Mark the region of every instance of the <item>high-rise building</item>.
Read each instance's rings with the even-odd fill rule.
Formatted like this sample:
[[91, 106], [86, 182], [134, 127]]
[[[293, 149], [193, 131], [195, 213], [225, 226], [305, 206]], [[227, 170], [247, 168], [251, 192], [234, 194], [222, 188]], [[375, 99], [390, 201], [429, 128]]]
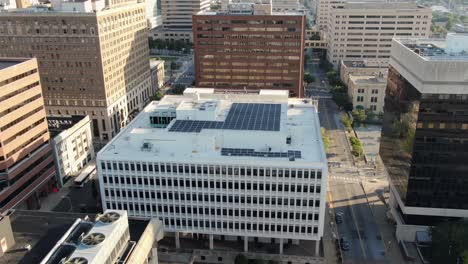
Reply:
[[0, 56], [29, 57], [37, 57], [41, 74], [41, 80], [47, 113], [55, 115], [89, 115], [92, 120], [94, 137], [106, 141], [113, 137], [120, 129], [128, 123], [129, 116], [141, 110], [150, 97], [151, 83], [148, 53], [147, 22], [144, 3], [133, 1], [111, 1], [106, 8], [103, 0], [95, 1], [88, 0], [84, 1], [55, 1], [50, 9], [42, 6], [0, 12]]
[[244, 239], [247, 251], [247, 241], [254, 239], [261, 242], [284, 244], [288, 239], [316, 241], [316, 251], [323, 233], [327, 183], [327, 164], [316, 105], [311, 99], [288, 98], [288, 91], [262, 90], [255, 94], [218, 92], [214, 89], [188, 88], [181, 96], [165, 96], [161, 101], [151, 103], [118, 135], [98, 153], [97, 164], [102, 203], [105, 209], [120, 209], [128, 211], [129, 216], [140, 218], [156, 217], [163, 221], [165, 231], [179, 233], [193, 233], [209, 236], [211, 248], [214, 235], [223, 236], [228, 240]]
[[152, 32], [153, 38], [158, 39], [163, 39], [172, 41], [177, 40], [182, 40], [188, 42], [193, 42], [192, 27], [192, 16], [201, 11], [210, 10], [210, 0], [161, 0], [162, 27], [158, 28]]
[[162, 25], [162, 19], [161, 0], [149, 0], [147, 1], [146, 2], [146, 13], [149, 25], [149, 28], [152, 29]]
[[446, 41], [438, 41], [421, 38], [393, 39], [386, 92], [380, 154], [389, 176], [390, 184], [390, 208], [397, 225], [397, 237], [401, 240], [414, 240], [415, 225], [432, 225], [443, 219], [452, 218], [468, 217], [468, 168], [466, 164], [468, 157], [468, 61], [468, 34], [449, 34]]
[[333, 8], [330, 10], [328, 27], [326, 37], [328, 43], [327, 60], [337, 68], [339, 65], [340, 61], [353, 60], [360, 60], [362, 59], [382, 64], [387, 64], [390, 57], [390, 51], [393, 37], [428, 37], [430, 33], [430, 29], [432, 14], [431, 8], [424, 7], [411, 3], [389, 3], [385, 2], [353, 3], [349, 2]]
[[0, 212], [19, 206], [25, 201], [28, 208], [36, 209], [40, 207], [39, 195], [49, 193], [55, 185], [55, 168], [46, 118], [37, 63], [36, 59], [10, 59], [0, 58]]
[[194, 34], [195, 67], [196, 85], [200, 87], [206, 87], [220, 89], [236, 89], [249, 90], [270, 89], [289, 90], [291, 95], [300, 97], [304, 95], [303, 86], [304, 58], [305, 15], [295, 12], [272, 12], [270, 1], [258, 2], [253, 3], [231, 3], [226, 6], [226, 11], [212, 12], [201, 12], [193, 17], [194, 26], [193, 30]]

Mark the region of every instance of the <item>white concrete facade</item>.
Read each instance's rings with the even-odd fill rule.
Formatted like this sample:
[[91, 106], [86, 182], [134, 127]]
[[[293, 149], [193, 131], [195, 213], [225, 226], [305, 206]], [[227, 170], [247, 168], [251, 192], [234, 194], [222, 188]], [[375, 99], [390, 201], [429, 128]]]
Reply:
[[[287, 92], [281, 93], [262, 90], [259, 94], [236, 94], [214, 93], [214, 89], [187, 89], [183, 96], [166, 96], [159, 103], [154, 102], [149, 105], [118, 135], [98, 153], [97, 166], [100, 183], [102, 203], [105, 209], [122, 209], [128, 211], [130, 217], [146, 219], [156, 217], [163, 221], [165, 231], [218, 235], [287, 239], [321, 240], [323, 233], [328, 171], [316, 107], [310, 100], [288, 99]], [[279, 130], [270, 131], [233, 129], [202, 129], [198, 132], [181, 132], [171, 131], [176, 121], [189, 120], [196, 122], [225, 122], [234, 104], [263, 104], [280, 105], [280, 121]], [[221, 154], [228, 148], [252, 149], [260, 155], [255, 157], [242, 155]], [[300, 151], [301, 157], [269, 157], [267, 153], [283, 153], [289, 150]], [[150, 125], [150, 119], [155, 116], [168, 118], [165, 127]]]
[[[95, 154], [93, 144], [93, 136], [91, 130], [91, 122], [89, 116], [84, 116], [80, 121], [73, 123], [72, 117], [57, 117], [51, 120], [54, 117], [48, 117], [49, 127], [51, 127], [52, 123], [69, 122], [73, 124], [72, 126], [64, 130], [54, 137], [52, 142], [53, 150], [57, 168], [57, 175], [59, 184], [63, 185], [64, 178], [76, 176], [83, 167], [95, 158]], [[53, 132], [53, 128], [50, 128], [51, 132]]]
[[364, 108], [364, 109], [368, 109], [375, 113], [382, 113], [384, 104], [386, 84], [387, 79], [382, 76], [356, 75], [349, 75], [348, 90], [348, 94], [352, 102], [355, 109], [360, 106]]

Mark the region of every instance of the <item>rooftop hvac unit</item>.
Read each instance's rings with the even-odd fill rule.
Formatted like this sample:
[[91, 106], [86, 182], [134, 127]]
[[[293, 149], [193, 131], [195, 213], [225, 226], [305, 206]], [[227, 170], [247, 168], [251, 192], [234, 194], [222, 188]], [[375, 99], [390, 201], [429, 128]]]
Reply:
[[76, 257], [69, 259], [62, 263], [65, 264], [87, 264], [88, 262], [88, 260], [86, 258], [82, 257]]
[[101, 243], [105, 240], [105, 235], [101, 233], [92, 233], [88, 235], [82, 240], [82, 244], [89, 246], [93, 246], [97, 245]]
[[102, 215], [97, 218], [97, 221], [99, 221], [103, 223], [112, 223], [116, 221], [120, 218], [120, 214], [116, 212], [108, 212]]

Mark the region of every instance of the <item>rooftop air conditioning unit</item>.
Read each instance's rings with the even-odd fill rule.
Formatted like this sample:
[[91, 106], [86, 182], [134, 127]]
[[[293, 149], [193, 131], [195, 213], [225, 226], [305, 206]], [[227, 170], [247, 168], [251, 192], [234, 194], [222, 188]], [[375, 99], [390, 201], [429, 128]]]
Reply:
[[93, 246], [97, 245], [101, 243], [105, 240], [105, 235], [101, 233], [92, 233], [83, 238], [82, 243], [83, 244], [87, 246]]
[[87, 264], [88, 262], [88, 260], [86, 258], [82, 257], [75, 257], [70, 259], [69, 259], [63, 262], [63, 264]]
[[112, 223], [116, 221], [120, 218], [120, 214], [119, 214], [116, 212], [108, 212], [102, 215], [97, 218], [97, 221], [99, 221], [103, 223]]

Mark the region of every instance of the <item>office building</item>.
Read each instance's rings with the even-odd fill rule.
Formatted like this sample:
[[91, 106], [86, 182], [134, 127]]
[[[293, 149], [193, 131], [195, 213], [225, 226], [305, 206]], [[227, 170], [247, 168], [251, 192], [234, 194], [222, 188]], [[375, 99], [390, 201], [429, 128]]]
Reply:
[[295, 0], [272, 0], [272, 10], [276, 12], [286, 12], [291, 11], [296, 12], [300, 10], [301, 8], [299, 1]]
[[386, 79], [388, 72], [388, 64], [378, 64], [371, 61], [363, 60], [358, 60], [354, 61], [341, 61], [340, 68], [339, 72], [341, 81], [347, 86], [349, 85], [349, 75], [356, 75], [361, 76], [365, 75], [382, 76]]
[[161, 1], [163, 0], [150, 0], [146, 1], [146, 14], [148, 21], [148, 26], [150, 30], [162, 25], [162, 18]]
[[192, 16], [201, 11], [210, 10], [210, 0], [161, 0], [162, 22], [162, 26], [151, 32], [153, 38], [158, 39], [162, 39], [171, 41], [178, 40], [182, 40], [188, 42], [193, 42], [192, 27]]
[[201, 12], [193, 17], [194, 25], [195, 76], [197, 86], [220, 89], [254, 90], [267, 89], [289, 90], [292, 96], [302, 97], [304, 93], [303, 83], [304, 57], [305, 15], [295, 12], [272, 12], [270, 1], [257, 1], [253, 3], [231, 3], [227, 5], [227, 11], [211, 12]]
[[147, 22], [145, 14], [145, 4], [134, 1], [112, 1], [106, 6], [103, 0], [95, 1], [87, 0], [85, 1], [53, 1], [52, 6], [39, 6], [23, 9], [18, 9], [0, 12], [0, 56], [29, 57], [37, 57], [41, 74], [44, 98], [48, 115], [89, 115], [92, 120], [93, 136], [97, 139], [106, 142], [128, 123], [130, 114], [140, 111], [149, 100], [151, 87], [148, 53]]
[[30, 209], [36, 209], [40, 207], [39, 196], [48, 194], [55, 186], [55, 168], [45, 112], [37, 63], [36, 59], [12, 59], [0, 58], [0, 213], [15, 207], [26, 207]]
[[91, 122], [89, 116], [81, 116], [47, 116], [48, 126], [52, 139], [52, 144], [57, 171], [57, 179], [60, 186], [62, 186], [65, 180], [70, 177], [78, 176], [80, 171], [89, 163], [94, 160], [95, 155], [92, 137], [92, 133]]
[[23, 263], [48, 264], [58, 263], [69, 264], [102, 264], [106, 263], [135, 264], [157, 263], [157, 241], [163, 238], [162, 225], [158, 219], [144, 220], [129, 220], [125, 211], [107, 210], [102, 214], [89, 214], [42, 211], [10, 210], [0, 217], [0, 234], [3, 239], [1, 250], [7, 254], [2, 255], [0, 250], [0, 263], [17, 264]]
[[386, 82], [387, 80], [382, 75], [378, 76], [370, 75], [349, 75], [348, 90], [348, 94], [353, 104], [353, 109], [362, 108], [372, 111], [377, 114], [383, 112], [383, 107], [385, 94]]
[[385, 2], [357, 3], [348, 2], [338, 7], [332, 8], [330, 12], [330, 20], [328, 24], [326, 40], [328, 44], [327, 53], [327, 60], [337, 68], [339, 67], [340, 61], [353, 60], [362, 60], [373, 61], [380, 64], [387, 64], [390, 57], [392, 38], [397, 37], [428, 37], [430, 34], [430, 28], [432, 16], [432, 12], [430, 8], [421, 6], [411, 3], [389, 3]]
[[187, 88], [181, 96], [165, 96], [160, 102], [152, 102], [117, 136], [97, 154], [97, 165], [103, 208], [128, 210], [129, 216], [144, 219], [156, 217], [162, 221], [166, 232], [175, 233], [177, 243], [178, 233], [195, 233], [209, 237], [210, 248], [213, 248], [213, 240], [222, 236], [228, 240], [244, 239], [244, 250], [248, 250], [248, 241], [280, 244], [280, 253], [282, 253], [282, 245], [290, 240], [306, 240], [315, 241], [317, 253], [323, 232], [327, 182], [327, 163], [322, 140], [316, 105], [309, 99], [288, 98], [288, 91], [262, 90], [254, 94], [216, 92], [216, 89]]
[[380, 155], [384, 163], [390, 179], [390, 206], [392, 215], [397, 224], [397, 239], [402, 240], [414, 240], [417, 225], [432, 225], [440, 221], [445, 221], [449, 218], [468, 218], [468, 168], [466, 164], [468, 157], [468, 55], [468, 45], [464, 45], [462, 49], [457, 49], [460, 43], [468, 43], [468, 34], [450, 34], [444, 42], [421, 38], [393, 39], [386, 92], [382, 133], [380, 148]]

